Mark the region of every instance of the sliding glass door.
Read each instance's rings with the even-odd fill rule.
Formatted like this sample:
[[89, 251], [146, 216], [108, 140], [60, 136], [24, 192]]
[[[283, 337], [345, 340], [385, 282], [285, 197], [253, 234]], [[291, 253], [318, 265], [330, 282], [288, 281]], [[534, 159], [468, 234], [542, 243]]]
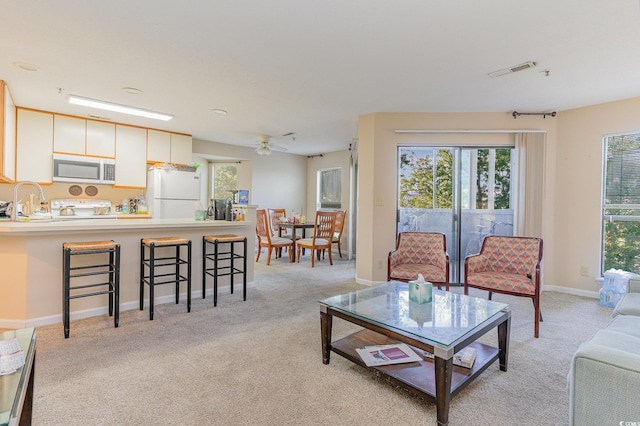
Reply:
[[513, 200], [511, 195], [514, 190], [511, 176], [515, 176], [515, 161], [512, 147], [400, 147], [398, 151], [398, 171], [397, 232], [409, 231], [440, 232], [445, 233], [451, 264], [450, 283], [463, 283], [464, 257], [479, 252], [484, 235], [513, 235]]

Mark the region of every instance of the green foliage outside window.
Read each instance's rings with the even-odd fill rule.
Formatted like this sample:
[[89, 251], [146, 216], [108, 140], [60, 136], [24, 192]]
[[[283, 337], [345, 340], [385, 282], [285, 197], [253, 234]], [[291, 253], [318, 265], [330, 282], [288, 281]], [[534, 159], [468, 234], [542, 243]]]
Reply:
[[235, 164], [227, 164], [217, 163], [212, 166], [213, 174], [213, 198], [218, 199], [232, 199], [232, 194], [230, 190], [237, 190], [237, 168]]
[[[451, 209], [453, 204], [453, 151], [446, 149], [429, 149], [401, 150], [400, 157], [400, 208]], [[476, 150], [475, 200], [475, 209], [510, 209], [511, 148], [504, 149], [480, 149]], [[489, 182], [490, 164], [493, 160], [494, 170], [492, 194], [494, 198], [494, 206], [489, 206]], [[490, 159], [493, 154], [495, 159]]]
[[606, 140], [606, 158], [604, 184], [603, 215], [603, 272], [613, 268], [632, 272], [640, 273], [640, 134], [610, 136]]
[[453, 174], [453, 156], [451, 151], [442, 149], [437, 151], [434, 179], [434, 163], [431, 155], [421, 155], [413, 151], [401, 153], [400, 158], [401, 175], [400, 180], [400, 208], [452, 208], [453, 192], [452, 178]]

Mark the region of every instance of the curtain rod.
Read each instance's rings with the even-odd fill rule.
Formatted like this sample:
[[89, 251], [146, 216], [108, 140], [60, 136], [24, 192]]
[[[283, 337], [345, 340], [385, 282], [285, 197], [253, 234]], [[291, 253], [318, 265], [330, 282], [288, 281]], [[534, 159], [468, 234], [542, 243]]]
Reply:
[[472, 130], [474, 129], [458, 130], [428, 129], [416, 130], [396, 129], [395, 132], [397, 134], [409, 134], [432, 133], [494, 133], [498, 134], [507, 133], [546, 133], [546, 130], [532, 129], [518, 129], [496, 130]]
[[551, 112], [541, 113], [522, 113], [515, 111], [514, 110], [512, 114], [514, 119], [515, 119], [519, 116], [524, 115], [542, 115], [544, 119], [547, 115], [551, 117], [555, 117], [557, 113], [555, 111]]

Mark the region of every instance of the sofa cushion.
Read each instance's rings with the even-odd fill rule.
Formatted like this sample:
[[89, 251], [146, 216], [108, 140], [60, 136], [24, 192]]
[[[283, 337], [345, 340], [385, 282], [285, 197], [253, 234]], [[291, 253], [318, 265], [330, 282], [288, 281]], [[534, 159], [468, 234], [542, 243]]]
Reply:
[[614, 317], [607, 326], [606, 330], [622, 333], [639, 338], [640, 338], [640, 317], [631, 315], [619, 315]]
[[640, 293], [628, 293], [620, 300], [612, 312], [612, 316], [625, 315], [631, 315], [640, 316]]
[[640, 405], [637, 401], [638, 389], [640, 389], [640, 338], [616, 331], [605, 329], [597, 332], [590, 341], [583, 343], [576, 352], [573, 358], [568, 378], [570, 409], [570, 425], [594, 425], [615, 424], [640, 418]]

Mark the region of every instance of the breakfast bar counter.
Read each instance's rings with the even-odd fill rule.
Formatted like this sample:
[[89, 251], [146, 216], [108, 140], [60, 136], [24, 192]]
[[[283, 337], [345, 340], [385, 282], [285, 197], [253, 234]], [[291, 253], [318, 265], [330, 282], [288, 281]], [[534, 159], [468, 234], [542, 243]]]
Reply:
[[[176, 237], [192, 239], [192, 281], [193, 297], [201, 297], [202, 236], [214, 234], [236, 234], [247, 237], [249, 252], [255, 245], [255, 225], [253, 221], [197, 221], [193, 219], [90, 219], [86, 220], [51, 222], [0, 222], [0, 315], [0, 328], [23, 328], [62, 322], [62, 242], [114, 240], [121, 245], [120, 298], [120, 311], [138, 309], [139, 297], [139, 262], [141, 238]], [[107, 296], [78, 299], [71, 303], [71, 320], [107, 314]], [[162, 286], [156, 290], [156, 305], [174, 300], [174, 289]], [[252, 282], [254, 278], [254, 262], [247, 262], [247, 281]], [[221, 277], [219, 295], [224, 294], [229, 283], [228, 277]], [[213, 307], [211, 284], [206, 294]], [[186, 292], [186, 288], [181, 288], [181, 292]]]

